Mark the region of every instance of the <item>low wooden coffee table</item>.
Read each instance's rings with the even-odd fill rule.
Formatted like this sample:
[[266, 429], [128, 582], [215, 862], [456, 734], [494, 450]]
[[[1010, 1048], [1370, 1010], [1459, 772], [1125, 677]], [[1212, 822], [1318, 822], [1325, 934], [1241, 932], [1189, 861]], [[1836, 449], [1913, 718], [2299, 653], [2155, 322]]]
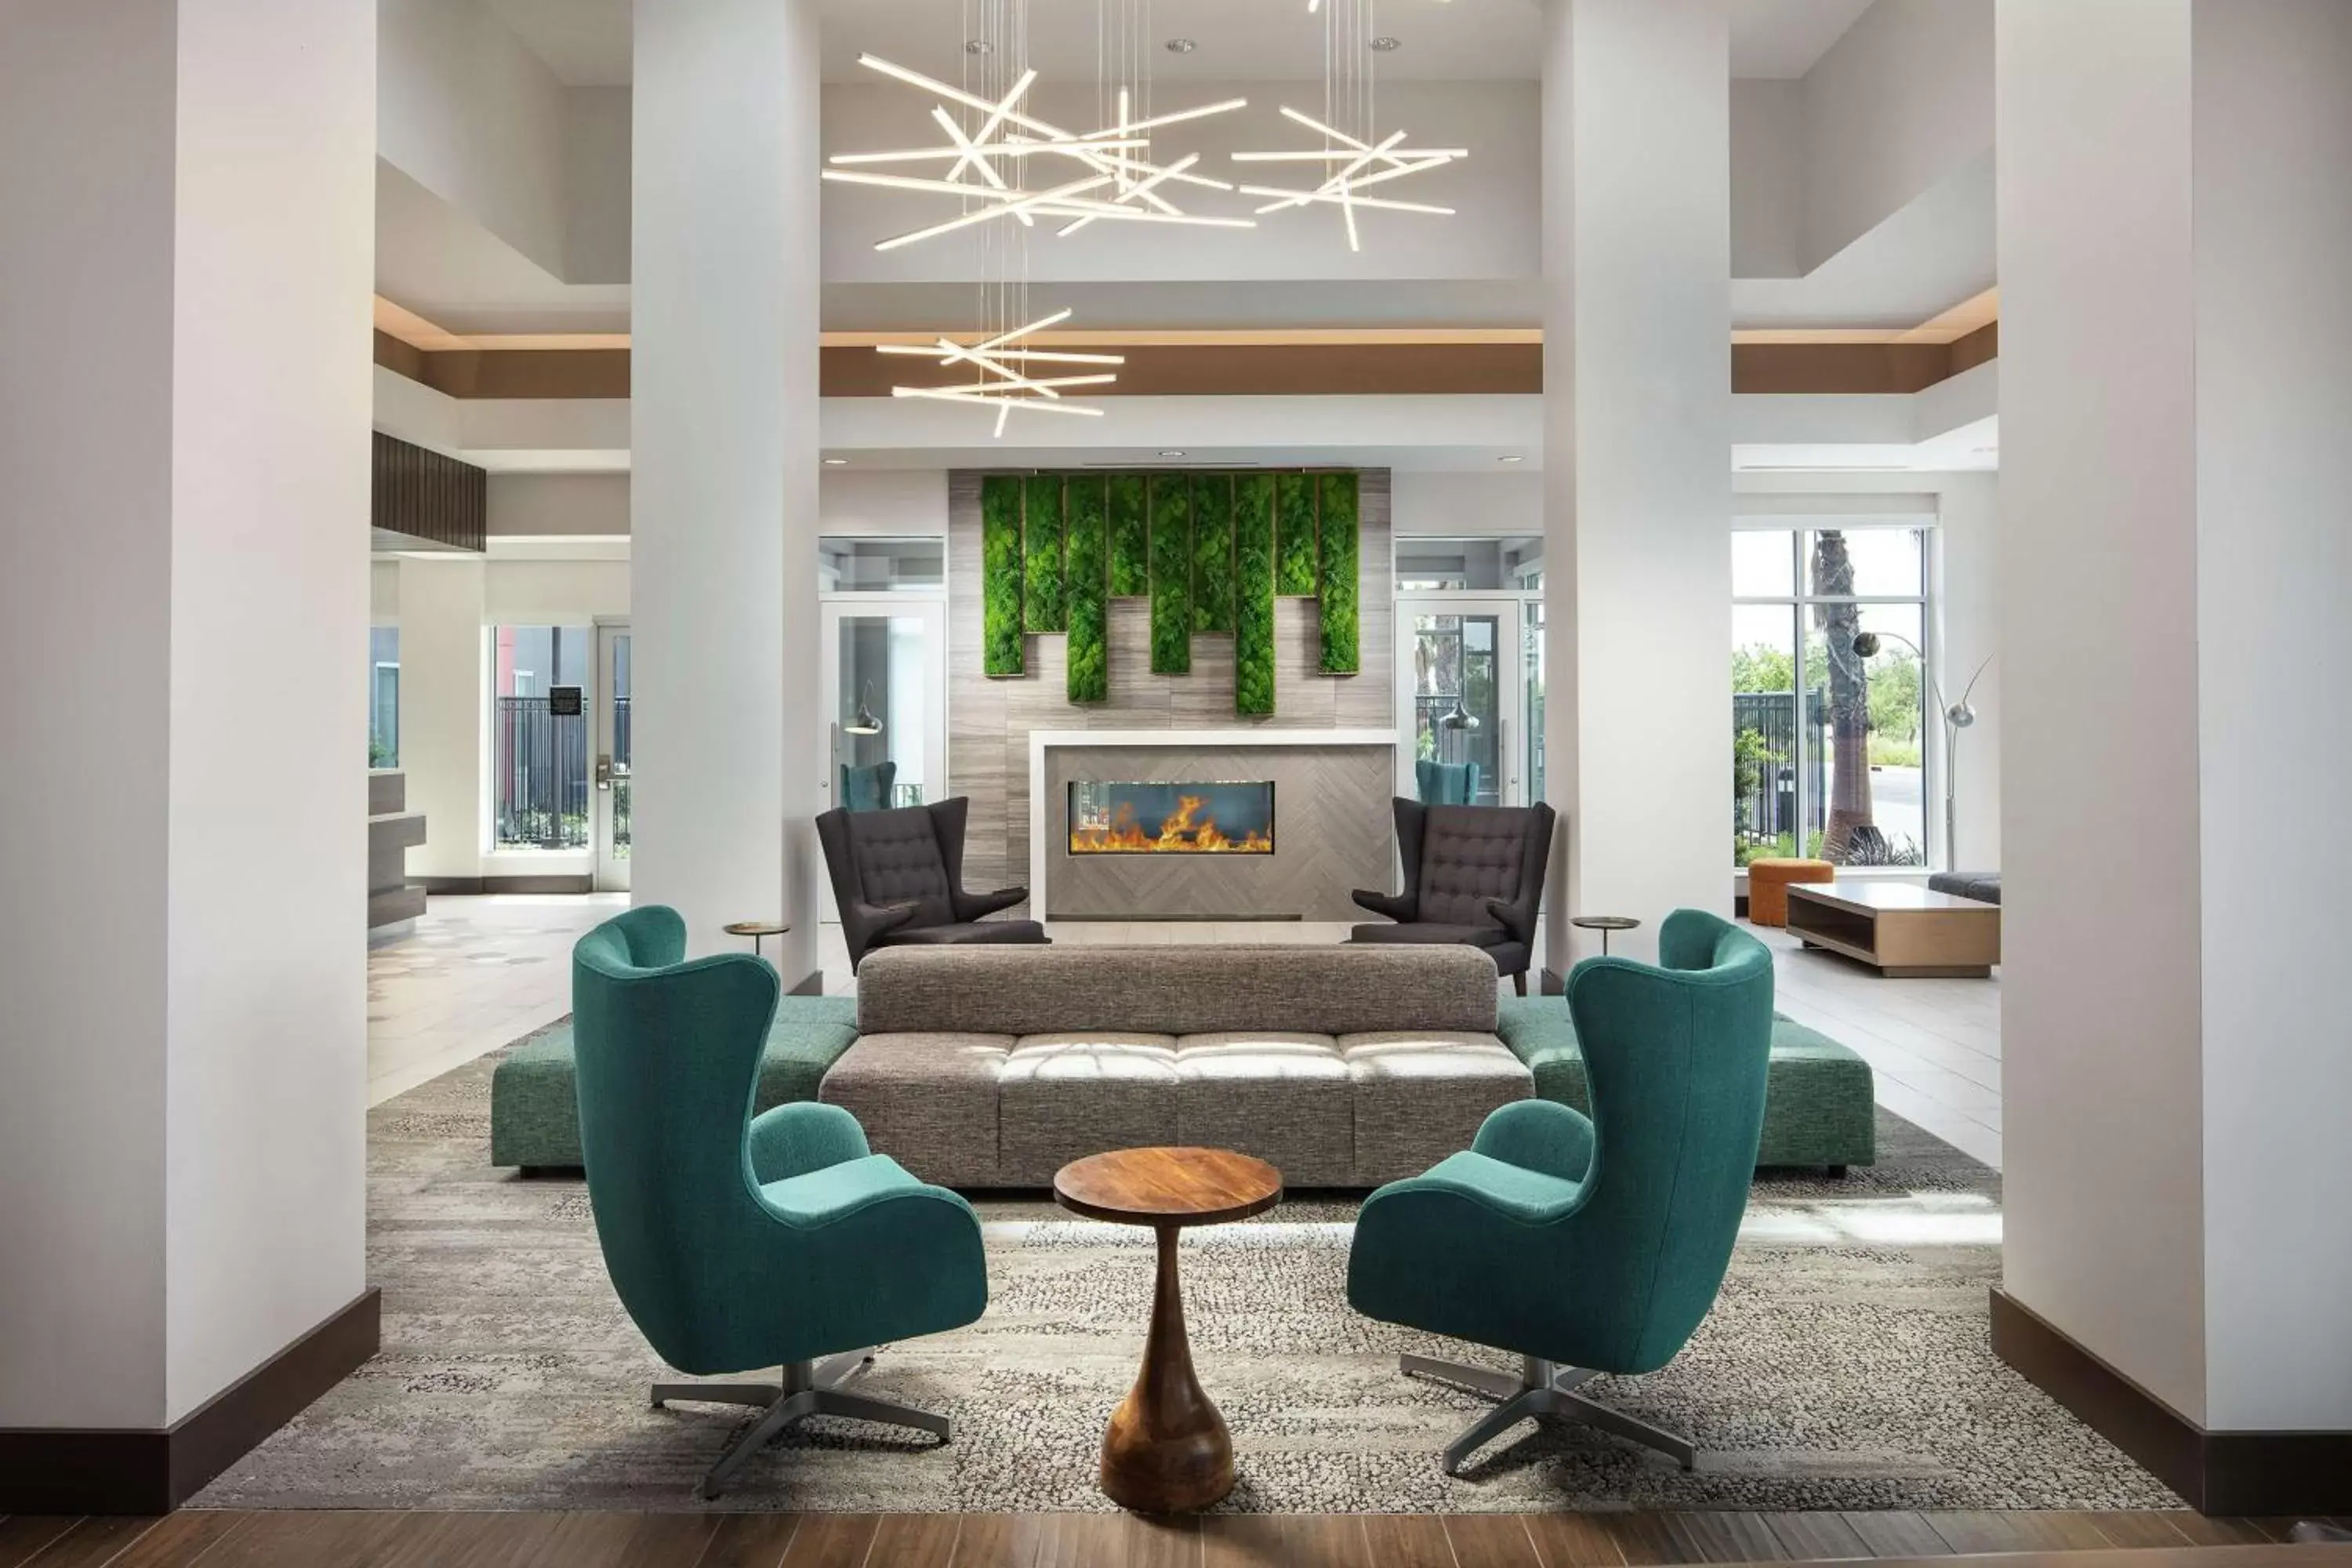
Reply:
[[1142, 1364], [1134, 1385], [1110, 1418], [1102, 1447], [1099, 1477], [1104, 1494], [1128, 1509], [1150, 1514], [1208, 1508], [1231, 1490], [1234, 1478], [1230, 1436], [1219, 1412], [1197, 1382], [1190, 1357], [1179, 1278], [1177, 1240], [1183, 1226], [1223, 1223], [1250, 1217], [1274, 1207], [1283, 1195], [1281, 1173], [1265, 1161], [1222, 1149], [1172, 1147], [1116, 1151], [1073, 1162], [1056, 1173], [1054, 1194], [1062, 1206], [1088, 1218], [1155, 1227], [1158, 1246], [1157, 1286]]
[[1872, 965], [1889, 977], [1983, 977], [2000, 962], [2000, 906], [1936, 891], [1907, 882], [1855, 879], [1817, 885], [1791, 884], [1788, 889], [1788, 933], [1806, 942]]

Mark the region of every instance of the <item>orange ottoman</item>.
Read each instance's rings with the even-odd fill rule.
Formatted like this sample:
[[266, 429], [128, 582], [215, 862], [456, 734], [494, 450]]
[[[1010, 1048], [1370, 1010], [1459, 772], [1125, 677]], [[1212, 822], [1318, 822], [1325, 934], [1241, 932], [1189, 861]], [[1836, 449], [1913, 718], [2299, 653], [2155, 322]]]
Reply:
[[1764, 858], [1750, 861], [1747, 868], [1748, 875], [1748, 921], [1755, 926], [1786, 927], [1788, 904], [1787, 889], [1790, 883], [1828, 883], [1833, 881], [1836, 868], [1827, 860], [1798, 858]]

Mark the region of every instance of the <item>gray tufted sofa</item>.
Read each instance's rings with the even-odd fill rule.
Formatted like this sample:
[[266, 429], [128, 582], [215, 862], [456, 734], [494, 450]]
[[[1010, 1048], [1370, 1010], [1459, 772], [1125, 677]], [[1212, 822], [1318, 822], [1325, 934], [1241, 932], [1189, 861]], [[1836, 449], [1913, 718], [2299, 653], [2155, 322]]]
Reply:
[[1527, 994], [1526, 982], [1555, 819], [1553, 809], [1540, 803], [1528, 807], [1430, 805], [1397, 796], [1392, 803], [1404, 889], [1396, 894], [1360, 889], [1351, 895], [1358, 904], [1394, 923], [1353, 926], [1349, 941], [1356, 943], [1470, 946], [1484, 952], [1521, 996]]
[[815, 821], [854, 971], [871, 948], [892, 945], [1046, 942], [1042, 926], [1033, 921], [995, 921], [985, 919], [1026, 900], [1026, 888], [1010, 888], [985, 894], [970, 894], [961, 885], [968, 801], [961, 796], [928, 805], [861, 812], [835, 809], [820, 815]]
[[825, 1072], [818, 1096], [856, 1114], [876, 1152], [888, 1153], [925, 1180], [961, 1188], [1045, 1186], [1067, 1161], [1124, 1147], [1199, 1143], [1236, 1149], [1274, 1162], [1295, 1187], [1370, 1186], [1414, 1173], [1469, 1144], [1488, 1111], [1536, 1092], [1530, 1071], [1497, 1035], [1495, 969], [1478, 952], [1458, 947], [1083, 946], [877, 951], [860, 972], [856, 1040]]

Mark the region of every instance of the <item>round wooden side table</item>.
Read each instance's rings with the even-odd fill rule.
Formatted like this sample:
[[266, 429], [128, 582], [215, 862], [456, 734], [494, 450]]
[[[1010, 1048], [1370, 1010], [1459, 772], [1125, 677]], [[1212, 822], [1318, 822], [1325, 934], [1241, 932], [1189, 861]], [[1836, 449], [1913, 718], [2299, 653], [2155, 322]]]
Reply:
[[1601, 934], [1602, 956], [1609, 956], [1609, 935], [1613, 931], [1629, 931], [1638, 928], [1642, 922], [1638, 918], [1618, 916], [1581, 916], [1571, 918], [1569, 923], [1575, 928], [1599, 931]]
[[1158, 1249], [1156, 1290], [1142, 1363], [1134, 1385], [1110, 1418], [1101, 1448], [1100, 1488], [1111, 1500], [1137, 1512], [1160, 1513], [1202, 1510], [1227, 1495], [1234, 1480], [1231, 1438], [1221, 1415], [1197, 1381], [1190, 1357], [1179, 1277], [1178, 1241], [1182, 1227], [1242, 1220], [1273, 1208], [1283, 1195], [1281, 1173], [1265, 1161], [1225, 1150], [1177, 1147], [1115, 1151], [1064, 1165], [1054, 1181], [1059, 1205], [1087, 1218], [1154, 1227]]
[[788, 923], [759, 921], [730, 922], [720, 929], [729, 935], [751, 938], [753, 944], [755, 956], [764, 956], [761, 947], [764, 938], [788, 934], [792, 928]]

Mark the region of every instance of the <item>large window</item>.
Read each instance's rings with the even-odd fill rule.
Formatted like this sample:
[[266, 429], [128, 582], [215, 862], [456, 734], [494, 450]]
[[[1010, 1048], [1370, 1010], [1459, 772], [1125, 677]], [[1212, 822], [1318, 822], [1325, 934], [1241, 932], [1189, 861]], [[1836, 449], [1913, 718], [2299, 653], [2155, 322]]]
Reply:
[[580, 850], [590, 847], [590, 744], [595, 653], [592, 628], [585, 626], [499, 626], [494, 632], [493, 696], [494, 837], [498, 849]]
[[370, 631], [369, 765], [372, 769], [388, 769], [399, 767], [399, 628], [375, 626]]
[[1734, 595], [1732, 641], [1734, 864], [1765, 856], [1813, 855], [1842, 865], [1927, 866], [1929, 749], [1922, 651], [1927, 647], [1927, 531], [1913, 526], [1741, 530], [1732, 537]]

